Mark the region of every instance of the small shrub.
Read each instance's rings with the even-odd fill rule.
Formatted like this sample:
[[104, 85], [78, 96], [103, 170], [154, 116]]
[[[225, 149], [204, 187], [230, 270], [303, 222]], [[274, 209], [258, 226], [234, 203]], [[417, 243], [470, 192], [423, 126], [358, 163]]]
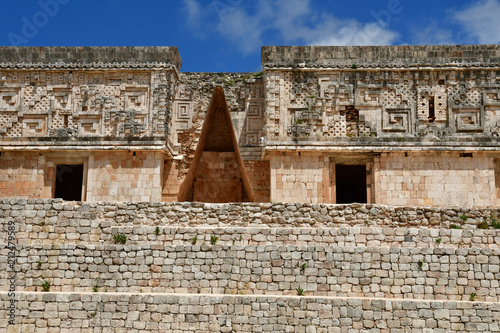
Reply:
[[218, 239], [218, 237], [214, 235], [211, 235], [210, 239], [210, 243], [213, 245], [215, 245], [217, 243]]
[[439, 244], [437, 245], [441, 244], [442, 239], [441, 238], [438, 238], [435, 240], [436, 244]]
[[160, 228], [157, 226], [155, 229], [155, 234], [158, 235], [159, 235], [160, 231]]
[[50, 291], [51, 283], [50, 281], [43, 280], [45, 281], [42, 283], [43, 291], [48, 292]]
[[464, 228], [455, 224], [452, 224], [451, 227], [451, 229], [462, 229]]
[[300, 287], [296, 288], [296, 289], [298, 296], [304, 296], [304, 290]]
[[127, 239], [127, 235], [121, 234], [117, 234], [113, 236], [113, 237], [115, 244], [119, 243], [124, 244], [126, 244]]
[[198, 240], [197, 236], [194, 236], [191, 240], [192, 245], [195, 245], [197, 242], [197, 238]]
[[93, 290], [93, 292], [98, 292], [98, 285], [97, 284], [92, 288]]
[[353, 63], [351, 67], [351, 69], [357, 69], [358, 68], [357, 64]]
[[460, 217], [463, 223], [467, 222], [468, 218], [465, 214], [462, 214]]
[[477, 225], [478, 229], [488, 229], [489, 227], [488, 223], [486, 221], [482, 221], [484, 222], [481, 222]]
[[475, 301], [476, 297], [476, 294], [475, 293], [471, 293], [470, 296], [470, 301]]

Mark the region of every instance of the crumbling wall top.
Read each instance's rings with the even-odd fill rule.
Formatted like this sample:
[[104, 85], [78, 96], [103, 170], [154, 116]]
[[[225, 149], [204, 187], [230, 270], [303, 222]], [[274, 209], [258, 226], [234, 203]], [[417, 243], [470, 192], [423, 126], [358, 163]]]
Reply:
[[500, 67], [500, 45], [402, 45], [400, 46], [263, 46], [261, 60], [264, 68], [343, 68], [406, 68], [429, 67]]
[[0, 47], [0, 68], [19, 69], [37, 68], [42, 69], [58, 69], [56, 68], [67, 69], [71, 68], [78, 69], [107, 68], [140, 68], [173, 67], [180, 71], [182, 63], [177, 47]]

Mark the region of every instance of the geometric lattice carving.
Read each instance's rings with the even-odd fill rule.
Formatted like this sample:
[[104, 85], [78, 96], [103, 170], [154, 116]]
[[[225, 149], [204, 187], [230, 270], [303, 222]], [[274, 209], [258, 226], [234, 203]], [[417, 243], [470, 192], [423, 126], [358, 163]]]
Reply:
[[484, 92], [483, 95], [484, 105], [487, 106], [500, 106], [500, 90], [496, 89], [497, 90], [489, 90]]
[[397, 109], [383, 108], [383, 131], [394, 132], [399, 132], [410, 133], [410, 113], [411, 109]]
[[264, 85], [260, 82], [249, 83], [246, 96], [246, 116], [245, 123], [246, 145], [251, 146], [258, 146], [265, 123], [264, 112]]
[[455, 123], [456, 132], [483, 131], [483, 120], [484, 109], [483, 107], [469, 106], [470, 107], [454, 108], [453, 107], [452, 111]]
[[47, 131], [46, 126], [46, 117], [41, 117], [31, 118], [25, 117], [22, 122], [23, 128], [23, 136], [29, 137], [36, 136], [41, 136], [45, 135]]
[[101, 120], [100, 116], [95, 118], [84, 118], [79, 120], [78, 123], [78, 134], [83, 135], [97, 135], [101, 134]]
[[[417, 119], [423, 121], [436, 122], [443, 122], [447, 121], [447, 97], [446, 88], [443, 86], [433, 86], [423, 85], [416, 88], [418, 92], [417, 109]], [[431, 104], [433, 109], [433, 117], [431, 117]]]
[[18, 109], [20, 105], [20, 88], [14, 87], [0, 87], [0, 111], [14, 111]]

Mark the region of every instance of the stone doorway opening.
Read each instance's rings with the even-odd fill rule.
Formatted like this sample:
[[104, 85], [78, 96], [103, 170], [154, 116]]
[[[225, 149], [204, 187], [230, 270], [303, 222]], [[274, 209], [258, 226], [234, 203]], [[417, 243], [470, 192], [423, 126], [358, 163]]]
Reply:
[[84, 164], [57, 164], [56, 169], [55, 192], [54, 197], [69, 201], [81, 201], [82, 199], [83, 178], [84, 170]]
[[335, 169], [336, 199], [336, 204], [363, 203], [367, 203], [367, 170], [366, 165], [350, 165], [336, 164]]

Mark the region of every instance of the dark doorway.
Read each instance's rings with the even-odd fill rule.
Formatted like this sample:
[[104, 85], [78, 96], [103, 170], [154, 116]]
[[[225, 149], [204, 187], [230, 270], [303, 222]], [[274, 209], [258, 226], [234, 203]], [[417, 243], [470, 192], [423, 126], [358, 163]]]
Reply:
[[339, 204], [345, 204], [357, 202], [358, 203], [367, 203], [367, 194], [366, 171], [366, 165], [336, 165], [335, 175], [336, 173], [336, 202]]
[[83, 178], [83, 165], [65, 165], [57, 165], [56, 172], [55, 198], [61, 198], [65, 200], [72, 201], [81, 201]]

